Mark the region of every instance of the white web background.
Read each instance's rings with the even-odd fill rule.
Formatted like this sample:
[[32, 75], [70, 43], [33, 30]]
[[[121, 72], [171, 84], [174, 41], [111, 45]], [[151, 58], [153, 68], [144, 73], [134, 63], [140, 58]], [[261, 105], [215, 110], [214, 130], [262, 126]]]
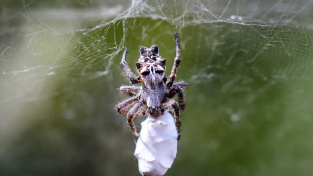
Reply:
[[[8, 3], [17, 9], [2, 6], [2, 14], [1, 18], [3, 25], [1, 32], [2, 39], [1, 46], [1, 71], [3, 75], [16, 75], [20, 74], [43, 67], [48, 67], [47, 72], [51, 74], [50, 70], [54, 67], [58, 67], [55, 60], [43, 65], [39, 63], [33, 67], [29, 67], [27, 62], [32, 60], [33, 56], [36, 58], [45, 51], [36, 51], [32, 46], [36, 44], [38, 38], [45, 36], [51, 36], [61, 38], [65, 34], [82, 31], [87, 35], [90, 32], [102, 28], [113, 28], [115, 23], [120, 23], [129, 18], [144, 17], [155, 19], [162, 19], [176, 26], [177, 30], [180, 30], [187, 26], [209, 23], [223, 22], [250, 26], [254, 30], [262, 37], [267, 38], [269, 31], [262, 31], [262, 26], [265, 25], [269, 26], [274, 30], [276, 26], [289, 26], [302, 27], [308, 29], [312, 29], [311, 18], [312, 1], [307, 0], [303, 1], [284, 0], [266, 1], [257, 0], [253, 1], [236, 0], [190, 1], [179, 1], [169, 4], [165, 1], [145, 1], [135, 0], [127, 3], [115, 5], [111, 2], [92, 2], [94, 1], [82, 2], [80, 5], [83, 9], [76, 10], [65, 4], [51, 9], [47, 8], [42, 9], [32, 8], [35, 2], [31, 1], [19, 1]], [[116, 41], [115, 46], [116, 52], [104, 56], [104, 60], [108, 63], [104, 73], [106, 73], [110, 70], [111, 59], [125, 47], [125, 42], [123, 37], [122, 41]], [[83, 24], [88, 23], [88, 20], [93, 21], [102, 21], [101, 24], [86, 28], [79, 27]], [[94, 39], [93, 43], [102, 42], [106, 42], [104, 35]], [[22, 21], [21, 26], [15, 26], [9, 22], [16, 19]], [[31, 54], [26, 58], [17, 56], [19, 52], [24, 56], [25, 51]], [[60, 25], [55, 24], [55, 20], [65, 23]], [[125, 32], [132, 26], [125, 26], [124, 31]], [[87, 49], [92, 46], [86, 46], [86, 51]], [[78, 45], [76, 42], [71, 45]], [[269, 38], [269, 44], [271, 39]], [[285, 51], [289, 55], [287, 50]]]
[[[12, 14], [12, 9], [6, 7], [2, 7], [3, 12], [1, 19], [4, 24], [1, 33], [2, 36], [13, 36], [13, 38], [22, 38], [24, 42], [26, 49], [31, 47], [32, 42], [36, 42], [36, 37], [43, 33], [56, 36], [70, 32], [79, 31], [85, 31], [86, 34], [91, 31], [104, 27], [109, 28], [111, 23], [115, 23], [122, 19], [141, 17], [149, 17], [155, 19], [163, 19], [175, 25], [179, 29], [192, 25], [204, 23], [213, 23], [220, 22], [235, 23], [243, 25], [270, 25], [273, 29], [278, 25], [293, 25], [297, 27], [304, 27], [310, 29], [312, 28], [310, 15], [312, 6], [312, 1], [289, 1], [285, 0], [269, 1], [253, 1], [233, 0], [195, 1], [179, 1], [169, 5], [164, 1], [138, 1], [131, 1], [131, 4], [118, 5], [113, 7], [109, 7], [104, 3], [101, 5], [98, 1], [100, 8], [93, 7], [93, 9], [73, 10], [69, 10], [71, 7], [65, 7], [58, 9], [32, 9], [32, 1], [28, 3], [24, 1], [17, 2], [16, 7], [19, 9]], [[12, 50], [20, 48], [11, 41], [9, 37], [4, 37], [1, 47], [2, 69], [2, 74], [8, 74], [12, 72], [6, 70], [7, 60], [4, 58], [12, 57]], [[33, 28], [27, 29], [20, 35], [19, 31], [13, 24], [7, 23], [16, 18], [22, 21], [34, 25]], [[85, 20], [103, 20], [102, 24], [96, 26], [92, 28], [83, 29], [78, 27], [80, 22]], [[58, 28], [49, 20], [56, 20], [64, 18], [68, 24]], [[260, 31], [260, 35], [267, 36], [267, 34]], [[99, 40], [103, 41], [103, 37], [95, 40]], [[109, 19], [113, 17], [113, 21]], [[85, 5], [82, 2], [82, 7]]]

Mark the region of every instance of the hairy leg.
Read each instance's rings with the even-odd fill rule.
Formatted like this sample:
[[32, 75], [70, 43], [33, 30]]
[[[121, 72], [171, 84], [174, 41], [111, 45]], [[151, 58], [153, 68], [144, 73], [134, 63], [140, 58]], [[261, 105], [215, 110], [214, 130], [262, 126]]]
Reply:
[[182, 89], [177, 86], [174, 86], [173, 84], [172, 88], [167, 95], [168, 98], [175, 98], [173, 97], [177, 94], [178, 95], [179, 105], [180, 109], [183, 110], [185, 109], [185, 107], [184, 94], [182, 90]]
[[132, 84], [136, 84], [140, 83], [140, 80], [134, 76], [134, 75], [130, 69], [126, 61], [126, 58], [127, 50], [125, 50], [122, 57], [121, 63], [120, 63], [126, 74], [126, 75], [129, 79]]
[[181, 81], [173, 83], [173, 87], [176, 86], [182, 89], [186, 87], [186, 82], [184, 81]]
[[178, 135], [177, 140], [179, 140], [181, 135], [181, 127], [180, 114], [180, 110], [177, 104], [174, 100], [169, 99], [169, 101], [168, 99], [165, 103], [165, 106], [173, 108], [174, 112], [174, 114], [175, 124], [177, 129]]
[[139, 100], [139, 96], [135, 97], [132, 97], [116, 105], [115, 108], [118, 112], [122, 114], [127, 115], [128, 111], [126, 109], [132, 105], [138, 102]]
[[135, 96], [137, 92], [138, 93], [140, 91], [140, 87], [136, 86], [121, 86], [120, 89], [121, 92], [129, 95], [130, 96]]
[[139, 135], [136, 130], [136, 127], [133, 121], [133, 118], [136, 117], [137, 114], [139, 114], [138, 111], [139, 113], [141, 109], [144, 105], [144, 103], [140, 102], [136, 104], [135, 104], [127, 114], [127, 121], [134, 135], [138, 137]]
[[176, 57], [175, 57], [173, 66], [171, 72], [169, 79], [166, 84], [168, 90], [171, 87], [176, 77], [176, 75], [179, 65], [181, 61], [180, 51], [180, 47], [177, 33], [175, 32], [176, 48]]
[[147, 115], [146, 110], [147, 112], [147, 106], [144, 104], [140, 110], [136, 113], [134, 117], [141, 116], [146, 116]]

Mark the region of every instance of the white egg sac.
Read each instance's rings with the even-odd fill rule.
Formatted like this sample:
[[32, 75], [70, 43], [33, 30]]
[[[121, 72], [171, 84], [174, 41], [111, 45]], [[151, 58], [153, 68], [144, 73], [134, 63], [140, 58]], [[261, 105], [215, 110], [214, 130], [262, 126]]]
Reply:
[[176, 157], [177, 149], [177, 139], [178, 135], [173, 117], [170, 113], [166, 111], [164, 115], [154, 118], [149, 116], [146, 120], [141, 123], [142, 128], [141, 129], [140, 136], [136, 144], [135, 155], [138, 160], [139, 172], [143, 175], [164, 175], [171, 166], [173, 162]]

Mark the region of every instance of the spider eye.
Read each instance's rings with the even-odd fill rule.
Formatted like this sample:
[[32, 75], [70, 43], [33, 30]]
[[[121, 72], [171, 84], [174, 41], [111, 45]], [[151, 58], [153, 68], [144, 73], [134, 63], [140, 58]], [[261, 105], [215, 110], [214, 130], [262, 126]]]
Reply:
[[163, 70], [156, 70], [156, 73], [161, 74], [165, 73], [164, 72]]
[[141, 73], [143, 76], [147, 76], [150, 72], [151, 71], [145, 71]]

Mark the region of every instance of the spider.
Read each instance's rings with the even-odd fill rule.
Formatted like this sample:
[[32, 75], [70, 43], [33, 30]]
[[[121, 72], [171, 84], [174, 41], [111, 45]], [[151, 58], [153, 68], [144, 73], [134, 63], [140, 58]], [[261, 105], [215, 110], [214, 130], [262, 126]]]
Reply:
[[[149, 48], [141, 46], [140, 49], [140, 57], [136, 63], [136, 69], [140, 76], [136, 78], [130, 69], [126, 61], [127, 50], [124, 51], [121, 61], [121, 65], [131, 83], [136, 84], [142, 83], [142, 86], [121, 86], [120, 91], [132, 97], [116, 105], [115, 108], [118, 112], [127, 116], [127, 121], [134, 135], [138, 137], [139, 135], [136, 130], [136, 127], [133, 121], [133, 118], [139, 116], [146, 116], [148, 113], [151, 117], [156, 118], [163, 114], [168, 108], [175, 110], [169, 112], [174, 113], [174, 119], [178, 134], [178, 141], [180, 138], [181, 125], [180, 116], [180, 111], [184, 110], [185, 106], [183, 90], [182, 90], [187, 84], [183, 81], [174, 83], [179, 65], [181, 61], [180, 52], [180, 47], [177, 33], [175, 31], [176, 49], [176, 55], [169, 79], [165, 74], [166, 66], [166, 60], [159, 55], [159, 50], [157, 45], [153, 45]], [[176, 95], [178, 96], [179, 106], [173, 99]], [[134, 106], [129, 109], [133, 104]]]

